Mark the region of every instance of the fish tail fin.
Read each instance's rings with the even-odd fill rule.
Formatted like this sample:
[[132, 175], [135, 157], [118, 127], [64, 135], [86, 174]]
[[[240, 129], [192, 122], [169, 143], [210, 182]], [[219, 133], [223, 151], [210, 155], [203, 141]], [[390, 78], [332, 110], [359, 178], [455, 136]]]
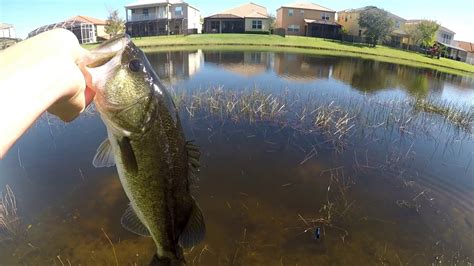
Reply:
[[155, 254], [152, 259], [149, 265], [152, 266], [171, 266], [171, 260], [168, 258], [159, 258], [157, 254]]
[[184, 260], [182, 261], [173, 261], [172, 259], [164, 257], [160, 258], [157, 254], [155, 254], [152, 259], [149, 265], [152, 266], [182, 266], [186, 264]]

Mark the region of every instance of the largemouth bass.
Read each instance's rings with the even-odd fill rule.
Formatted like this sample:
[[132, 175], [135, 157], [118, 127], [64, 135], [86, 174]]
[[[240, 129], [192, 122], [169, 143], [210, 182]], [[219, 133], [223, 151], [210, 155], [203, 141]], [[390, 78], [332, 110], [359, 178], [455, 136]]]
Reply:
[[107, 128], [108, 138], [101, 144], [93, 161], [94, 167], [107, 167], [116, 166], [123, 188], [130, 201], [130, 205], [122, 217], [121, 221], [123, 226], [130, 231], [139, 235], [152, 236], [157, 248], [155, 262], [165, 265], [180, 265], [185, 263], [182, 247], [192, 247], [204, 238], [205, 230], [204, 220], [201, 212], [190, 192], [190, 179], [198, 171], [200, 154], [197, 147], [186, 141], [180, 122], [176, 108], [168, 91], [160, 81], [143, 52], [135, 46], [128, 36], [121, 36], [108, 41], [92, 51], [96, 60], [87, 68], [91, 74], [96, 92], [95, 104]]

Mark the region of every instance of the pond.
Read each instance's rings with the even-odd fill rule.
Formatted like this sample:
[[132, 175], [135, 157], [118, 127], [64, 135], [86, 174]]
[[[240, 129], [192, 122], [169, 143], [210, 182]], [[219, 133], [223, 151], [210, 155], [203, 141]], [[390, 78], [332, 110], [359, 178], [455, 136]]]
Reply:
[[[189, 265], [341, 265], [403, 264], [413, 265], [442, 264], [471, 265], [474, 261], [474, 130], [474, 79], [430, 70], [355, 58], [323, 56], [279, 52], [243, 51], [187, 50], [180, 51], [148, 52], [148, 57], [160, 78], [167, 84], [179, 109], [186, 136], [201, 147], [201, 170], [192, 190], [205, 216], [207, 231], [206, 240], [185, 253]], [[97, 148], [106, 136], [106, 129], [93, 107], [73, 123], [65, 124], [46, 114], [18, 141], [0, 165], [0, 187], [4, 198], [16, 200], [3, 204], [17, 210], [7, 229], [0, 233], [0, 265], [115, 265], [147, 265], [154, 253], [154, 244], [150, 239], [133, 235], [121, 227], [120, 218], [128, 203], [115, 169], [94, 169], [91, 162]]]

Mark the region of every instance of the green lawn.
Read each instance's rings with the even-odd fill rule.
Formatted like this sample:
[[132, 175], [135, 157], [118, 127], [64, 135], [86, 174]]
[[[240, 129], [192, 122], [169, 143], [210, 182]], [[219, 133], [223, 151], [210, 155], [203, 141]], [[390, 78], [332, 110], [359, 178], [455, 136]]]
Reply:
[[203, 49], [210, 46], [231, 45], [235, 45], [256, 47], [269, 47], [281, 49], [292, 48], [292, 50], [298, 50], [305, 49], [314, 53], [354, 56], [404, 64], [420, 67], [425, 67], [442, 71], [454, 74], [469, 75], [474, 74], [474, 66], [464, 63], [444, 58], [438, 59], [433, 59], [418, 53], [405, 51], [384, 46], [378, 46], [374, 48], [363, 45], [355, 44], [349, 44], [317, 38], [289, 36], [283, 37], [272, 35], [236, 34], [199, 34], [201, 35], [177, 36], [159, 36], [138, 38], [134, 38], [135, 44], [142, 48], [153, 48], [157, 49], [166, 48], [174, 48], [182, 46], [198, 46]]

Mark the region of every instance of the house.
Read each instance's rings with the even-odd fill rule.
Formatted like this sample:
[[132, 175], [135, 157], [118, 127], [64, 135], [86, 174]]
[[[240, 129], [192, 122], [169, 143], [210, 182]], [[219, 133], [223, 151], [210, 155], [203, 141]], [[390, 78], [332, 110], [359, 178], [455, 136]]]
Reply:
[[28, 35], [29, 38], [46, 31], [57, 28], [63, 28], [68, 30], [74, 33], [78, 39], [80, 44], [93, 43], [98, 42], [98, 33], [102, 31], [98, 29], [98, 27], [102, 28], [105, 27], [105, 21], [103, 20], [85, 16], [76, 16], [67, 20], [60, 22], [42, 26], [30, 32]]
[[69, 19], [69, 20], [73, 20], [80, 21], [86, 23], [93, 24], [95, 27], [95, 35], [98, 40], [101, 39], [101, 40], [108, 39], [111, 37], [105, 31], [106, 21], [104, 20], [99, 19], [91, 17], [80, 15], [79, 15]]
[[[359, 25], [359, 21], [360, 13], [367, 10], [376, 9], [380, 9], [374, 6], [367, 6], [362, 8], [354, 9], [349, 9], [337, 12], [338, 17], [337, 22], [346, 30], [348, 35], [355, 37], [362, 43], [364, 35], [364, 31]], [[407, 20], [392, 13], [385, 11], [393, 22], [394, 28], [390, 36], [390, 46], [401, 47], [407, 37], [407, 35], [404, 30], [404, 26]]]
[[139, 1], [125, 6], [126, 14], [126, 33], [132, 36], [146, 36], [195, 33], [200, 33], [202, 28], [200, 11], [196, 8], [181, 0], [137, 0]]
[[465, 51], [465, 54], [462, 54], [461, 57], [461, 61], [465, 62], [469, 64], [474, 65], [474, 43], [467, 42], [461, 41], [454, 41], [454, 44]]
[[270, 28], [271, 20], [266, 8], [260, 5], [253, 3], [249, 3], [209, 16], [204, 19], [204, 32], [209, 33], [233, 33], [256, 32], [269, 32]]
[[335, 22], [335, 11], [319, 5], [311, 3], [291, 3], [282, 6], [277, 10], [276, 27], [279, 28], [283, 28], [286, 30], [286, 34], [291, 35], [307, 36], [329, 38], [335, 38], [339, 33], [341, 26]]
[[16, 39], [16, 35], [15, 30], [13, 26], [14, 25], [4, 23], [0, 23], [0, 38], [7, 38]]
[[[454, 38], [455, 32], [447, 28], [440, 25], [440, 26], [437, 32], [436, 33], [436, 41], [440, 43], [445, 44], [451, 45]], [[416, 25], [427, 20], [423, 20], [417, 19], [419, 20], [410, 20], [406, 21], [406, 25]]]
[[[436, 33], [436, 42], [444, 48], [444, 53], [443, 51], [442, 56], [456, 60], [461, 61], [463, 57], [467, 57], [467, 52], [462, 48], [458, 46], [453, 42], [454, 38], [455, 32], [441, 25], [440, 26]], [[404, 25], [416, 25], [426, 20], [408, 20]]]

